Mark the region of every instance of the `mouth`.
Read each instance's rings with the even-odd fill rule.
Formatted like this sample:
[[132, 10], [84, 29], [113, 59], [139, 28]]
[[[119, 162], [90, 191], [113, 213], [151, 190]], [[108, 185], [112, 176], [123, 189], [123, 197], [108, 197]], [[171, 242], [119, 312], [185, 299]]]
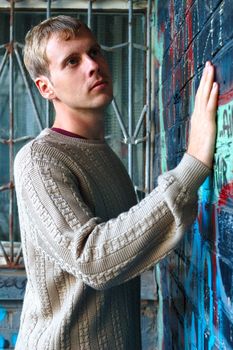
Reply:
[[92, 85], [90, 90], [97, 89], [95, 88], [101, 89], [106, 87], [108, 83], [106, 80], [101, 80], [97, 81]]

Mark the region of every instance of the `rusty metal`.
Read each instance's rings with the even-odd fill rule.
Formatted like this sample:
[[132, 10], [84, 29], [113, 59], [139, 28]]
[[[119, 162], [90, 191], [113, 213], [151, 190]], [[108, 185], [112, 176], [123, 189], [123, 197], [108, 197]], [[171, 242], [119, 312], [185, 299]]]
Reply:
[[[10, 121], [9, 140], [12, 142], [9, 142], [9, 149], [10, 179], [10, 183], [14, 182], [13, 175], [14, 151], [13, 147], [13, 143], [12, 141], [14, 137], [14, 72], [13, 57], [14, 49], [13, 51], [14, 39], [14, 9], [15, 1], [11, 0], [10, 17], [10, 43], [8, 53], [9, 51], [9, 109]], [[14, 257], [14, 238], [13, 233], [14, 219], [13, 215], [14, 195], [13, 189], [9, 189], [9, 229], [10, 251], [10, 262], [13, 263]]]
[[1, 63], [0, 68], [0, 75], [7, 61], [8, 55], [8, 51], [6, 50]]
[[146, 68], [146, 103], [147, 107], [146, 120], [146, 145], [145, 168], [145, 183], [146, 191], [147, 195], [151, 190], [152, 188], [151, 179], [151, 169], [153, 168], [151, 162], [151, 31], [152, 5], [151, 0], [148, 0], [147, 7], [147, 39]]
[[[46, 101], [46, 127], [49, 127], [50, 125], [50, 103], [47, 99]], [[46, 19], [47, 17], [47, 19], [51, 17], [51, 0], [47, 0]]]
[[44, 129], [43, 128], [43, 127], [36, 105], [35, 100], [32, 94], [28, 80], [25, 72], [24, 67], [21, 61], [21, 60], [17, 47], [17, 43], [14, 45], [15, 49], [14, 48], [16, 58], [21, 72], [24, 83], [26, 87], [26, 90], [30, 99], [32, 105], [36, 120], [38, 124], [40, 130]]
[[[132, 28], [133, 22], [132, 24], [133, 18], [133, 2], [132, 0], [128, 0], [128, 6], [129, 4], [128, 13], [128, 128], [129, 140], [131, 140], [133, 135], [133, 77], [132, 73], [133, 61], [133, 43]], [[132, 142], [128, 142], [128, 172], [131, 178], [133, 179], [133, 146]]]
[[14, 144], [19, 142], [24, 141], [30, 140], [34, 138], [33, 136], [22, 136], [24, 137], [15, 138], [14, 140], [8, 139], [4, 139], [0, 138], [0, 143], [5, 144], [10, 144], [10, 143]]
[[8, 257], [8, 254], [7, 254], [3, 245], [1, 241], [0, 242], [0, 249], [2, 250], [3, 256], [6, 262], [6, 263], [8, 266], [11, 265], [11, 261]]
[[91, 30], [92, 28], [92, 2], [94, 1], [90, 0], [89, 0], [88, 5], [88, 26]]
[[0, 186], [0, 191], [8, 190], [11, 189], [9, 190], [14, 189], [14, 187], [15, 187], [13, 182], [9, 182], [9, 183], [2, 186]]

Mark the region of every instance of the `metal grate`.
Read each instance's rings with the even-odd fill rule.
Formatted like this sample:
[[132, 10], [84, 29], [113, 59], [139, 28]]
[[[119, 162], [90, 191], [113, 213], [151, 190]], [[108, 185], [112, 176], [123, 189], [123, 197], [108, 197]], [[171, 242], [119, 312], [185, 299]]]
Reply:
[[[87, 1], [41, 0], [36, 2], [29, 0], [0, 0], [0, 16], [4, 16], [9, 25], [8, 42], [0, 42], [0, 82], [3, 81], [2, 87], [0, 91], [1, 99], [0, 104], [6, 106], [6, 101], [8, 110], [8, 121], [1, 127], [0, 142], [0, 162], [1, 166], [0, 201], [0, 253], [0, 267], [17, 268], [23, 268], [15, 193], [14, 188], [13, 168], [14, 156], [20, 147], [35, 136], [43, 128], [50, 125], [52, 114], [49, 103], [39, 102], [36, 96], [35, 88], [29, 78], [23, 64], [22, 57], [23, 44], [15, 40], [15, 15], [20, 11], [25, 11], [31, 17], [36, 10], [39, 14], [39, 20], [61, 12], [79, 11], [81, 15], [86, 17], [87, 24], [92, 28], [99, 25], [95, 23], [96, 13], [103, 17], [105, 8], [113, 14], [118, 14], [116, 21], [123, 21], [127, 26], [128, 30], [126, 40], [112, 45], [101, 44], [103, 50], [107, 53], [115, 56], [119, 62], [127, 57], [126, 88], [127, 102], [115, 96], [109, 114], [114, 115], [114, 119], [106, 129], [111, 131], [105, 136], [110, 142], [114, 139], [111, 133], [112, 128], [118, 128], [116, 135], [121, 146], [125, 151], [125, 164], [139, 194], [141, 198], [150, 191], [150, 178], [151, 160], [150, 156], [151, 142], [150, 136], [151, 132], [151, 9], [151, 1], [95, 1], [91, 0]], [[138, 60], [142, 65], [142, 72], [143, 77], [139, 93], [143, 97], [136, 110], [135, 92], [138, 83], [135, 78], [135, 67], [134, 60], [137, 55], [144, 58]], [[139, 13], [144, 20], [144, 43], [139, 43], [134, 41], [135, 18]], [[21, 112], [15, 106], [16, 99], [21, 101], [18, 105], [26, 103], [28, 112]], [[15, 89], [16, 80], [22, 87], [22, 91], [19, 96], [19, 88]], [[126, 50], [126, 55], [119, 55], [119, 50]], [[18, 136], [18, 129], [23, 129], [22, 136]], [[2, 111], [0, 107], [0, 123], [2, 124]], [[140, 176], [135, 176], [140, 166]], [[27, 103], [24, 101], [27, 95]], [[141, 175], [141, 181], [137, 180]]]

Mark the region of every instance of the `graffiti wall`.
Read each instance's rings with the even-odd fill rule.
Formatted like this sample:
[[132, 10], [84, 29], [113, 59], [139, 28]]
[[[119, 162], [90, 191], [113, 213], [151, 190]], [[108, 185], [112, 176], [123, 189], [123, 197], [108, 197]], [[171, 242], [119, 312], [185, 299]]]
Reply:
[[220, 92], [217, 119], [218, 130], [213, 174], [204, 183], [199, 192], [199, 212], [196, 221], [174, 253], [157, 266], [155, 272], [159, 288], [159, 304], [157, 329], [158, 349], [186, 349], [233, 349], [233, 190], [233, 25], [233, 0], [170, 0], [162, 1], [156, 0], [154, 6], [153, 40], [154, 72], [154, 99], [155, 141], [154, 174], [155, 180], [160, 173], [176, 166], [187, 147], [190, 116], [193, 109], [195, 94], [205, 62], [210, 59], [216, 67], [216, 79], [220, 85]]

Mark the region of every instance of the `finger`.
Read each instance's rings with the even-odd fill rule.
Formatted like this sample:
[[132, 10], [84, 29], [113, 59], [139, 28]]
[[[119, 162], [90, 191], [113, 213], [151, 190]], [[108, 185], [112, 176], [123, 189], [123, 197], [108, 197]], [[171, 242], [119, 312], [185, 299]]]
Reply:
[[205, 86], [206, 79], [207, 77], [209, 64], [210, 66], [211, 64], [210, 62], [206, 62], [205, 68], [204, 69], [202, 73], [202, 75], [196, 95], [202, 95], [204, 86]]
[[213, 83], [209, 98], [207, 106], [207, 111], [212, 113], [215, 112], [216, 112], [218, 101], [218, 91], [219, 93], [218, 85], [215, 81], [214, 84]]
[[208, 66], [207, 71], [208, 69], [205, 82], [203, 89], [203, 103], [206, 104], [207, 104], [210, 96], [210, 94], [212, 90], [214, 78], [214, 67], [212, 66]]

